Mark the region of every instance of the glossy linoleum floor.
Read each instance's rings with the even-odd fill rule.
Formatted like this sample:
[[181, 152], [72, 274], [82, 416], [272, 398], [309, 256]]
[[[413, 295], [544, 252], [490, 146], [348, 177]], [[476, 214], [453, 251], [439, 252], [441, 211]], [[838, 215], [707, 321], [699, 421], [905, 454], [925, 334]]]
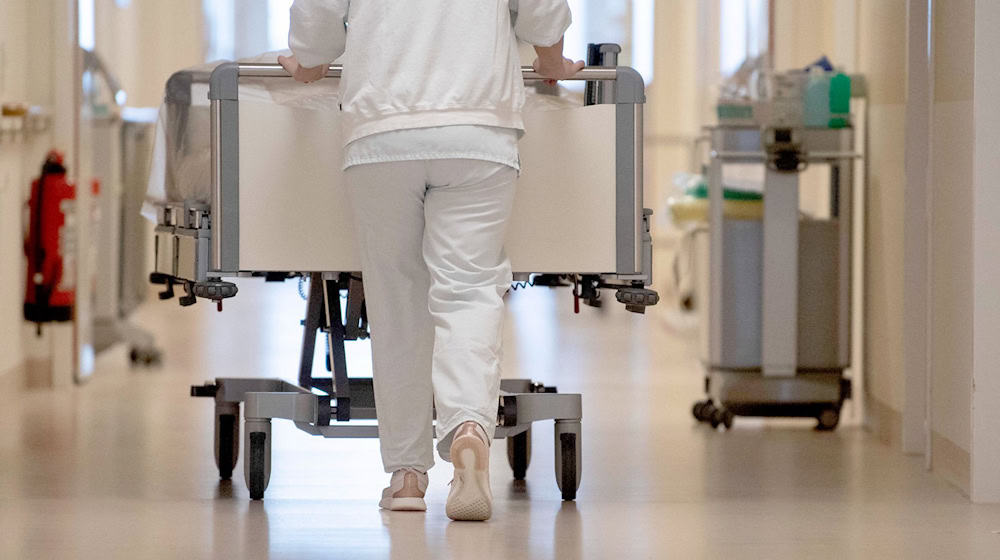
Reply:
[[[148, 302], [134, 319], [154, 332], [166, 355], [162, 368], [130, 371], [122, 347], [99, 356], [95, 375], [87, 385], [59, 391], [31, 391], [5, 400], [0, 412], [0, 558], [395, 558], [516, 559], [527, 558], [795, 558], [1000, 558], [1000, 506], [973, 506], [957, 490], [922, 469], [921, 462], [883, 446], [857, 426], [846, 425], [834, 433], [815, 433], [808, 422], [765, 422], [740, 419], [732, 432], [715, 432], [691, 420], [690, 407], [701, 387], [693, 328], [664, 306], [644, 316], [629, 314], [612, 300], [603, 311], [587, 308], [574, 317], [569, 292], [534, 287], [510, 298], [504, 362], [506, 376], [534, 378], [584, 396], [583, 479], [576, 503], [562, 503], [554, 479], [551, 423], [536, 424], [527, 482], [513, 483], [502, 444], [493, 448], [494, 519], [486, 523], [452, 523], [443, 514], [451, 467], [441, 463], [431, 471], [427, 513], [381, 513], [376, 503], [385, 482], [374, 440], [325, 440], [304, 434], [285, 421], [274, 421], [273, 471], [265, 500], [251, 503], [242, 478], [242, 457], [233, 483], [219, 483], [212, 455], [212, 402], [188, 397], [188, 386], [215, 376], [296, 376], [303, 306], [293, 283], [272, 286], [248, 279], [221, 315], [204, 303], [183, 310], [174, 302]], [[368, 372], [367, 343], [350, 344], [350, 366]]]

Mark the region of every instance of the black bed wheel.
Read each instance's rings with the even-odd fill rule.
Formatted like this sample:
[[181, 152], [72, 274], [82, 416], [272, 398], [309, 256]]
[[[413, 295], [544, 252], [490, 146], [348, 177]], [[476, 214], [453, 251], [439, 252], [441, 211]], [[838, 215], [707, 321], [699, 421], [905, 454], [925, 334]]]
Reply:
[[575, 500], [582, 472], [581, 433], [580, 421], [556, 421], [555, 432], [555, 472], [558, 485], [563, 500]]
[[715, 413], [717, 414], [719, 423], [727, 430], [731, 429], [733, 425], [735, 417], [734, 413], [727, 409], [720, 409]]
[[722, 423], [722, 409], [717, 408], [713, 406], [708, 410], [706, 410], [707, 421], [708, 421], [713, 429], [717, 429]]
[[129, 357], [132, 367], [137, 366], [152, 367], [160, 364], [162, 360], [162, 356], [161, 351], [153, 347], [132, 347], [129, 352]]
[[216, 418], [218, 432], [217, 443], [217, 464], [219, 471], [220, 480], [230, 480], [238, 457], [238, 448], [239, 436], [238, 438], [239, 425], [236, 416], [231, 414], [220, 414]]
[[526, 472], [530, 463], [531, 453], [531, 429], [530, 427], [525, 431], [514, 436], [507, 438], [507, 454], [508, 460], [513, 472], [513, 476], [515, 480], [524, 480], [526, 476]]
[[817, 425], [816, 429], [819, 431], [830, 431], [835, 430], [839, 423], [840, 415], [839, 409], [835, 408], [830, 408], [822, 411], [817, 418]]
[[695, 419], [701, 422], [710, 422], [716, 411], [714, 404], [711, 399], [698, 401], [692, 406], [692, 413]]
[[576, 446], [577, 434], [562, 434], [561, 441], [562, 450], [561, 481], [561, 489], [562, 499], [569, 501], [575, 500], [578, 485], [577, 474], [577, 462], [579, 459], [576, 452]]
[[265, 463], [266, 459], [266, 443], [267, 434], [263, 432], [254, 432], [248, 435], [250, 443], [248, 453], [249, 470], [247, 482], [251, 500], [259, 500], [263, 499], [266, 483]]
[[699, 421], [703, 421], [702, 412], [704, 407], [706, 403], [703, 401], [698, 401], [693, 404], [692, 410], [692, 414], [695, 419]]

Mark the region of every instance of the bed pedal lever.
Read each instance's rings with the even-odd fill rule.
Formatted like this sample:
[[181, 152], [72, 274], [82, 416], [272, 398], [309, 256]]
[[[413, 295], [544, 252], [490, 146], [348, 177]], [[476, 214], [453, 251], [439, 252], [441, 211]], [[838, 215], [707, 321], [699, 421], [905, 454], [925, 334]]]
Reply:
[[178, 303], [183, 307], [194, 305], [198, 301], [194, 293], [193, 283], [189, 282], [184, 282], [183, 286], [184, 286], [185, 295], [181, 296], [178, 300]]
[[157, 293], [160, 300], [165, 300], [173, 298], [175, 295], [173, 288], [173, 280], [170, 276], [160, 273], [155, 272], [150, 273], [149, 280], [151, 284], [166, 285], [165, 291]]
[[210, 381], [201, 386], [193, 385], [189, 394], [193, 397], [206, 397], [215, 398], [220, 386]]

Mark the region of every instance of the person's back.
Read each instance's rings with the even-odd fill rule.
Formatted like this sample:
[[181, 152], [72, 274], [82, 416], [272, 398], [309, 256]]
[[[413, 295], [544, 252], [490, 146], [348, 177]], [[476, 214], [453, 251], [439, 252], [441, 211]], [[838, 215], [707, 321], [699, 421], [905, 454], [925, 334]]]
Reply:
[[379, 505], [388, 510], [425, 510], [426, 474], [433, 464], [433, 415], [435, 408], [439, 455], [455, 467], [446, 508], [449, 518], [480, 521], [492, 515], [492, 495], [489, 483], [489, 445], [495, 429], [499, 391], [503, 297], [511, 284], [511, 267], [502, 249], [519, 167], [518, 147], [524, 93], [517, 44], [519, 38], [537, 46], [536, 70], [552, 80], [569, 77], [583, 66], [562, 57], [562, 38], [571, 18], [566, 0], [296, 0], [292, 7], [289, 43], [295, 57], [278, 59], [297, 80], [307, 82], [323, 78], [328, 64], [345, 52], [342, 95], [345, 179], [354, 212], [372, 341], [374, 385], [383, 465], [392, 476]]
[[[524, 99], [519, 72], [520, 62], [505, 1], [423, 0], [400, 2], [392, 0], [357, 2], [350, 15], [352, 31], [349, 35], [345, 67], [348, 77], [344, 99], [345, 111], [353, 115], [353, 136], [344, 139], [348, 142], [371, 131], [453, 124], [478, 124], [518, 129], [523, 126], [519, 115]], [[353, 79], [352, 72], [359, 73], [358, 79]]]
[[345, 119], [344, 144], [365, 136], [389, 130], [455, 125], [479, 125], [523, 129], [520, 113], [524, 100], [517, 40], [545, 47], [559, 43], [571, 19], [565, 0], [311, 0], [297, 0], [292, 8], [292, 25], [289, 42], [302, 67], [311, 67], [328, 63], [345, 51], [342, 102]]

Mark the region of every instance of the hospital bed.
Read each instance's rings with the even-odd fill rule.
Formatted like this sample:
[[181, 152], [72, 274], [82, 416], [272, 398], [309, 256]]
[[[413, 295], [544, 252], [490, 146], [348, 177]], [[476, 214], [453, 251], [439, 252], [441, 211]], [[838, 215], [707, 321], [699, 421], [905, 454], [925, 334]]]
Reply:
[[[241, 407], [243, 416], [244, 474], [252, 499], [262, 499], [271, 471], [271, 419], [288, 419], [305, 432], [326, 437], [378, 437], [371, 378], [348, 377], [344, 342], [368, 337], [360, 263], [344, 190], [336, 90], [342, 68], [332, 64], [326, 80], [307, 86], [295, 84], [277, 64], [257, 61], [222, 64], [179, 72], [169, 80], [161, 124], [163, 149], [150, 185], [157, 218], [153, 282], [165, 285], [164, 300], [182, 289], [181, 305], [192, 305], [199, 297], [221, 303], [238, 292], [233, 277], [266, 276], [268, 280], [308, 279], [308, 289], [300, 368], [297, 385], [278, 378], [218, 378], [192, 389], [193, 396], [215, 399], [215, 455], [221, 478], [229, 479], [239, 456]], [[522, 171], [506, 247], [522, 287], [539, 273], [571, 280], [575, 300], [599, 305], [601, 290], [611, 290], [630, 311], [641, 312], [659, 298], [650, 288], [652, 254], [648, 210], [643, 208], [643, 78], [628, 67], [587, 67], [575, 79], [602, 85], [588, 101], [566, 94], [554, 96], [529, 95], [525, 116], [527, 134], [521, 142]], [[580, 481], [582, 398], [526, 379], [503, 379], [498, 407], [496, 438], [507, 438], [508, 457], [516, 479], [523, 479], [530, 459], [530, 427], [537, 420], [555, 422], [555, 474], [563, 499], [574, 500]], [[329, 377], [315, 377], [311, 371], [318, 332], [327, 336]], [[525, 67], [525, 83], [537, 83], [542, 78]]]

